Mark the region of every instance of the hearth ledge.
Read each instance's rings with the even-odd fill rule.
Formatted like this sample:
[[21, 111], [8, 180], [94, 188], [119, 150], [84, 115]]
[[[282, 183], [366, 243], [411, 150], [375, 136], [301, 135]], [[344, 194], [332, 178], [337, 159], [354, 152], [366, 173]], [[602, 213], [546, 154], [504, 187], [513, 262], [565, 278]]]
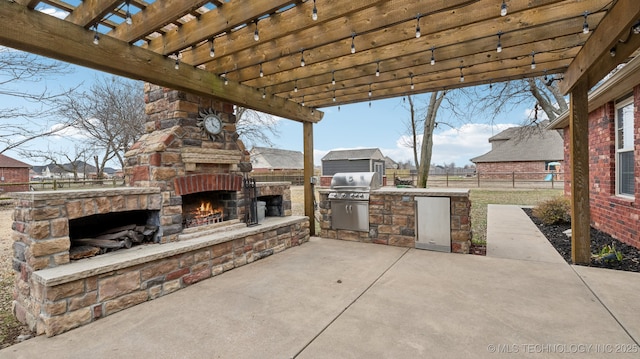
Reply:
[[58, 285], [89, 277], [106, 273], [142, 264], [177, 255], [256, 234], [307, 221], [309, 217], [303, 216], [289, 216], [285, 217], [268, 217], [259, 225], [230, 231], [220, 232], [184, 241], [136, 246], [129, 249], [113, 252], [90, 258], [84, 259], [57, 267], [44, 269], [33, 272], [32, 278], [39, 283], [49, 287]]

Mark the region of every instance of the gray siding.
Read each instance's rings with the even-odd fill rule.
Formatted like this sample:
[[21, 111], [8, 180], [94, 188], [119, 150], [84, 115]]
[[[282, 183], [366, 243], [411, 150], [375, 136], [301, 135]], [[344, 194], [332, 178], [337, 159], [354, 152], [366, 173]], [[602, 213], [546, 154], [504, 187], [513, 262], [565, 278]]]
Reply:
[[322, 175], [327, 176], [332, 176], [336, 173], [343, 172], [371, 172], [370, 164], [370, 160], [366, 159], [362, 160], [343, 160], [327, 161], [323, 161], [322, 166]]

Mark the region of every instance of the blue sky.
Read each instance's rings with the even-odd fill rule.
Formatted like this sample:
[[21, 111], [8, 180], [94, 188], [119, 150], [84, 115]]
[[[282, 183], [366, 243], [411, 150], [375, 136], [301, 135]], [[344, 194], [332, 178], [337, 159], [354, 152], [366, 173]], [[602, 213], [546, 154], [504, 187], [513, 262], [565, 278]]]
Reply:
[[[403, 104], [402, 98], [372, 101], [370, 108], [368, 103], [346, 105], [321, 109], [325, 114], [323, 120], [314, 126], [314, 162], [319, 165], [322, 158], [329, 150], [351, 148], [378, 148], [386, 155], [397, 161], [413, 161], [412, 151], [401, 143], [402, 137], [406, 135], [406, 121], [409, 117], [409, 112]], [[457, 124], [455, 128], [437, 128], [434, 137], [433, 164], [454, 163], [460, 167], [470, 163], [470, 158], [483, 154], [490, 150], [489, 137], [508, 127], [523, 123], [527, 116], [528, 111], [533, 105], [533, 99], [530, 104], [523, 104], [507, 114], [502, 115], [494, 120], [494, 125], [488, 125], [489, 120], [482, 118], [473, 118], [466, 125], [455, 121], [447, 111], [439, 111], [437, 121]], [[88, 88], [97, 77], [111, 75], [72, 65], [74, 71], [73, 75], [51, 79], [27, 86], [55, 90], [81, 85]], [[277, 148], [299, 151], [303, 151], [302, 123], [288, 120], [280, 120], [277, 125], [281, 135], [273, 140]], [[38, 150], [62, 150], [73, 151], [73, 146], [67, 138], [71, 134], [31, 142], [28, 148]], [[40, 165], [27, 158], [23, 158], [15, 151], [7, 151], [7, 155], [34, 165]], [[0, 108], [15, 105], [16, 99], [0, 97]], [[55, 125], [55, 117], [40, 120], [48, 126]], [[426, 103], [429, 94], [417, 96], [417, 102]], [[31, 102], [25, 106], [35, 106]]]

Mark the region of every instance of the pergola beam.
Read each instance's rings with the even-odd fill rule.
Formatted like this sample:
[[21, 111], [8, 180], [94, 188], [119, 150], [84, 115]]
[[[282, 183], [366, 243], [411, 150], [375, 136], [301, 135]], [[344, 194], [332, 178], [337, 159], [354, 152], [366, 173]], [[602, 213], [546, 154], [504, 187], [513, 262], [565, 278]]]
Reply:
[[114, 9], [121, 0], [84, 0], [76, 9], [67, 16], [65, 20], [75, 24], [86, 28], [103, 18], [106, 14]]
[[227, 86], [217, 75], [191, 66], [183, 65], [178, 70], [174, 70], [174, 60], [116, 39], [103, 35], [98, 46], [92, 44], [93, 32], [71, 23], [27, 8], [18, 4], [6, 2], [0, 8], [0, 21], [13, 24], [0, 31], [0, 45], [2, 45], [129, 78], [141, 80], [202, 96], [208, 96], [266, 113], [302, 122], [318, 122], [322, 117], [322, 113], [282, 98], [271, 96], [267, 99], [262, 99], [261, 93], [250, 87], [231, 82]]
[[[617, 46], [622, 41], [629, 40], [633, 35], [631, 26], [640, 19], [640, 0], [617, 0], [575, 58], [565, 73], [564, 79], [559, 86], [561, 92], [566, 94], [570, 92], [576, 84], [584, 79], [589, 90], [620, 63], [620, 59], [624, 59], [636, 50], [638, 46]], [[611, 60], [609, 51], [616, 46], [616, 58]], [[607, 62], [600, 59], [609, 57]], [[633, 43], [637, 43], [638, 39], [632, 39]]]

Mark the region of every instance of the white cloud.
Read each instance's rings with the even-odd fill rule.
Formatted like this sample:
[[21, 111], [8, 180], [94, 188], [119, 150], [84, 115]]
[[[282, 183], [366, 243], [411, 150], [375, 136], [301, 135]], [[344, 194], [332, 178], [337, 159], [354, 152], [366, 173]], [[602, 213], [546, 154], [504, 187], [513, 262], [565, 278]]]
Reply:
[[57, 18], [62, 19], [66, 18], [69, 14], [70, 13], [56, 8], [46, 6], [42, 6], [37, 9], [39, 11], [46, 14], [53, 16]]
[[50, 129], [51, 131], [58, 130], [52, 137], [55, 139], [67, 139], [71, 138], [78, 139], [83, 139], [88, 138], [88, 135], [79, 129], [74, 127], [68, 127], [64, 128], [65, 125], [59, 123], [54, 125]]
[[[487, 139], [496, 134], [509, 127], [517, 126], [514, 124], [500, 124], [496, 125], [478, 124], [466, 124], [458, 128], [448, 129], [434, 134], [434, 143], [431, 163], [435, 164], [454, 163], [459, 166], [462, 166], [470, 163], [470, 159], [488, 152], [492, 148]], [[396, 161], [409, 161], [414, 162], [412, 149], [403, 146], [403, 139], [402, 137], [397, 140], [395, 148], [381, 148], [384, 155], [389, 157]]]

